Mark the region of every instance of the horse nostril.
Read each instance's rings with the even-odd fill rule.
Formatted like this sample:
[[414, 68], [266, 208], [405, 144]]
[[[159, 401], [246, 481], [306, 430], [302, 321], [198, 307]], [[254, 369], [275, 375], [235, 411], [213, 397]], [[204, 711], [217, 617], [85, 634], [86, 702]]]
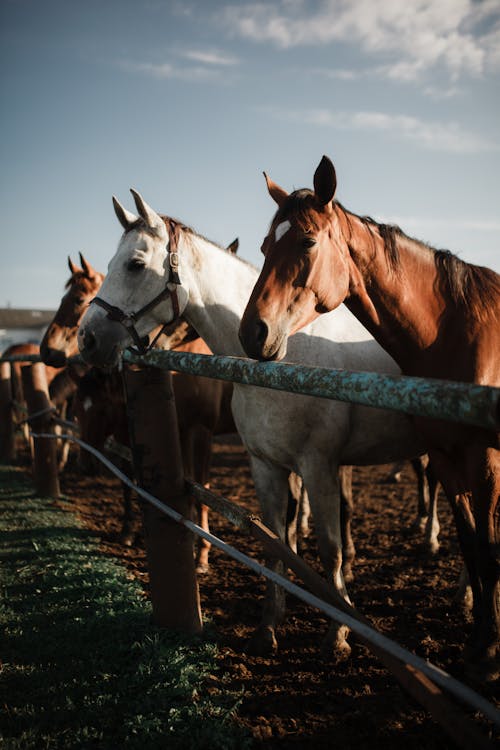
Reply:
[[269, 330], [267, 324], [262, 320], [258, 320], [256, 324], [256, 339], [259, 344], [263, 344], [266, 340], [268, 336]]

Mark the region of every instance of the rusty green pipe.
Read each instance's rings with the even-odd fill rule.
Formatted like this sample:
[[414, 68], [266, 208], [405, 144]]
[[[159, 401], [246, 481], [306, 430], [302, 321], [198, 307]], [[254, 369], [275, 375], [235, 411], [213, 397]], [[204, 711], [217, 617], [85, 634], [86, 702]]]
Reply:
[[[143, 357], [127, 350], [122, 357], [125, 362], [133, 364], [144, 364], [228, 381], [361, 404], [369, 406], [401, 411], [409, 414], [464, 423], [495, 430], [500, 429], [500, 388], [451, 381], [403, 376], [394, 376], [368, 372], [356, 372], [276, 362], [257, 362], [243, 358], [196, 354], [183, 352], [153, 350]], [[38, 355], [17, 355], [0, 359], [0, 361], [39, 361]], [[77, 363], [84, 361], [79, 357], [73, 357], [68, 361]]]
[[257, 362], [243, 358], [170, 351], [153, 350], [142, 356], [126, 351], [123, 356], [125, 362], [135, 364], [145, 364], [212, 378], [343, 401], [347, 401], [374, 407], [396, 410], [415, 415], [464, 423], [496, 430], [500, 428], [500, 388], [442, 380], [402, 376], [394, 376], [368, 372], [356, 372], [278, 362]]

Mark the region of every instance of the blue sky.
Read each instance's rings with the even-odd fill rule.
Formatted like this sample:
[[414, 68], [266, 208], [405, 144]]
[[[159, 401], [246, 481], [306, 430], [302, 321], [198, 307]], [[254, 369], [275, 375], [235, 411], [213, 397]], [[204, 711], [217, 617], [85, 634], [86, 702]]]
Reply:
[[118, 242], [121, 230], [112, 210], [112, 193], [132, 210], [129, 187], [137, 188], [156, 210], [178, 217], [212, 240], [225, 245], [238, 235], [241, 255], [260, 266], [260, 245], [275, 209], [261, 176], [263, 170], [286, 189], [311, 186], [314, 171], [323, 153], [331, 157], [337, 170], [339, 200], [352, 211], [399, 224], [406, 233], [457, 254], [465, 260], [500, 269], [500, 0], [272, 0], [268, 2], [169, 2], [165, 0], [0, 0], [1, 192], [1, 245], [0, 306], [56, 308], [69, 274], [65, 259], [81, 251], [98, 270], [105, 270]]

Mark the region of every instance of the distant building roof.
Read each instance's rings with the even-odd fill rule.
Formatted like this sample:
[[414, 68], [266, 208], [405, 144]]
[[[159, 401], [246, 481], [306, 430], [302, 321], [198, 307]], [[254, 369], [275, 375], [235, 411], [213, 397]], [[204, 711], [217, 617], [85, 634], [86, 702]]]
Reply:
[[16, 308], [0, 308], [0, 329], [27, 328], [42, 328], [47, 326], [51, 321], [55, 314], [55, 310], [14, 309]]

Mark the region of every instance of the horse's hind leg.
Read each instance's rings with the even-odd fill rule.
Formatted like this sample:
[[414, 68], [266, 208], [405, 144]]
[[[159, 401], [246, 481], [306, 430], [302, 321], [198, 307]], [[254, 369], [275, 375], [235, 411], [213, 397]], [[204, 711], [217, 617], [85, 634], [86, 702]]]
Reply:
[[430, 464], [425, 467], [425, 482], [427, 486], [427, 490], [429, 495], [429, 505], [428, 514], [425, 527], [425, 531], [424, 546], [430, 555], [436, 555], [439, 549], [439, 536], [440, 528], [438, 516], [438, 505], [439, 483], [434, 473]]
[[289, 486], [286, 525], [286, 538], [288, 546], [297, 554], [299, 531], [302, 538], [307, 538], [310, 532], [309, 527], [310, 507], [307, 492], [305, 489], [302, 479], [298, 474], [291, 472], [288, 479]]
[[428, 481], [428, 476], [426, 472], [428, 464], [428, 456], [426, 455], [409, 460], [415, 474], [417, 481], [418, 502], [417, 503], [417, 516], [414, 522], [414, 528], [418, 531], [425, 532], [428, 521], [430, 509], [430, 493]]
[[351, 524], [354, 510], [352, 492], [352, 466], [341, 466], [339, 469], [339, 478], [341, 509], [340, 513], [341, 523], [342, 549], [342, 569], [345, 583], [353, 581], [352, 567], [355, 557], [356, 551], [351, 531]]
[[[279, 467], [272, 465], [256, 457], [251, 455], [250, 459], [253, 480], [261, 508], [264, 523], [275, 532], [281, 541], [286, 542], [286, 517], [288, 501], [288, 471]], [[262, 655], [271, 653], [277, 650], [277, 643], [275, 630], [277, 625], [284, 619], [285, 611], [285, 593], [283, 589], [267, 579], [261, 622], [248, 643], [247, 648], [249, 652]], [[282, 561], [275, 557], [266, 556], [266, 566], [282, 576], [285, 572], [285, 567]]]
[[[481, 588], [481, 599], [477, 637], [468, 657], [468, 666], [471, 673], [480, 679], [492, 682], [500, 678], [500, 516], [499, 512], [500, 488], [500, 451], [492, 448], [485, 449], [475, 445], [467, 454], [469, 472], [474, 481], [473, 500], [474, 519], [476, 527], [475, 540], [475, 553]], [[478, 613], [474, 603], [473, 612]]]

